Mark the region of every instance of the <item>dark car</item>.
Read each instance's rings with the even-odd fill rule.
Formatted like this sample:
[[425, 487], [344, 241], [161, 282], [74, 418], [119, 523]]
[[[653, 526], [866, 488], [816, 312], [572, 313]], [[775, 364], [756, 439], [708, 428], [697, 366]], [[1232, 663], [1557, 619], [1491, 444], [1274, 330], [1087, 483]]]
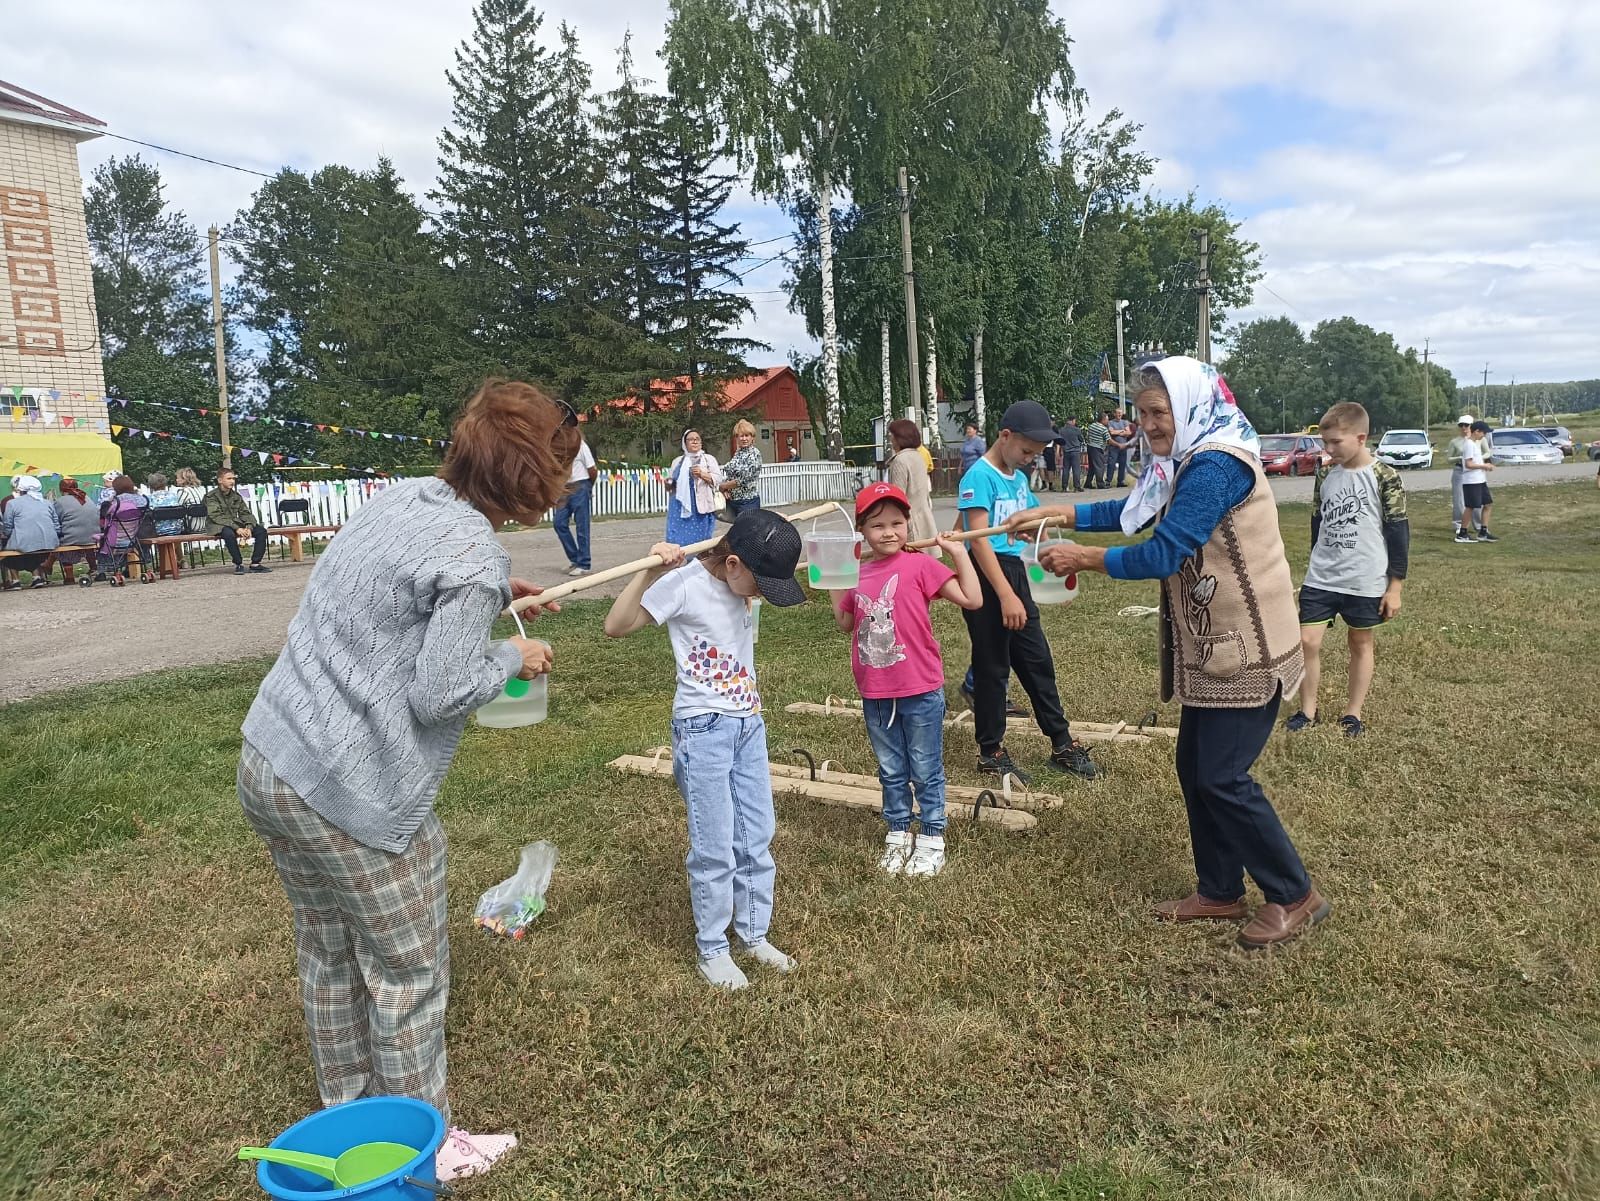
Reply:
[[1323, 449], [1320, 438], [1301, 434], [1268, 434], [1260, 436], [1261, 455], [1264, 472], [1269, 475], [1282, 475], [1295, 476], [1314, 474], [1320, 464]]

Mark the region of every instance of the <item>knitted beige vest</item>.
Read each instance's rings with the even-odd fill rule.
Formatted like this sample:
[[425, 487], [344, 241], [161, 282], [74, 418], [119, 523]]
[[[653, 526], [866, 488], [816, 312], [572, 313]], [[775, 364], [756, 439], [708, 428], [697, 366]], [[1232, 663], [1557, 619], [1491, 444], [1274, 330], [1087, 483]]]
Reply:
[[[1213, 708], [1243, 708], [1264, 706], [1280, 689], [1286, 697], [1297, 689], [1304, 670], [1293, 585], [1279, 530], [1276, 502], [1259, 464], [1251, 457], [1228, 446], [1203, 445], [1195, 449], [1228, 453], [1252, 466], [1256, 484], [1247, 498], [1226, 515], [1206, 544], [1173, 575], [1162, 581], [1161, 699], [1165, 702], [1176, 698], [1181, 704]], [[1192, 453], [1178, 474], [1195, 460]]]

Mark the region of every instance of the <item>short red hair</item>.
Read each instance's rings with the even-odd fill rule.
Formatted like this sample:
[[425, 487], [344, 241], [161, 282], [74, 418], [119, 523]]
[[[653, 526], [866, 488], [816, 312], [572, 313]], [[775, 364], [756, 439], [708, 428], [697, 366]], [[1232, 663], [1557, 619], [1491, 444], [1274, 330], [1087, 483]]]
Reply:
[[566, 492], [571, 466], [581, 440], [572, 410], [526, 382], [489, 379], [469, 401], [454, 426], [451, 444], [438, 474], [466, 501], [481, 511], [495, 511], [525, 524], [533, 524], [554, 507]]

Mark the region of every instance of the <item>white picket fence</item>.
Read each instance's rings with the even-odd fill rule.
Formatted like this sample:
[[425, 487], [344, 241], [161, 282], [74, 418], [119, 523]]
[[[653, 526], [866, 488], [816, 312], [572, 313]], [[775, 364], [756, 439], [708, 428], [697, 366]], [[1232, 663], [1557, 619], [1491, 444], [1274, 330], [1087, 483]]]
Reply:
[[[292, 481], [238, 486], [252, 512], [266, 525], [279, 525], [278, 506], [285, 499], [306, 499], [309, 503], [309, 525], [344, 525], [356, 511], [398, 480], [374, 479], [349, 479], [330, 481]], [[772, 507], [822, 500], [845, 500], [853, 496], [859, 485], [856, 467], [836, 462], [800, 462], [764, 466], [757, 486], [764, 506]], [[670, 491], [665, 468], [601, 465], [591, 500], [595, 517], [665, 514]]]

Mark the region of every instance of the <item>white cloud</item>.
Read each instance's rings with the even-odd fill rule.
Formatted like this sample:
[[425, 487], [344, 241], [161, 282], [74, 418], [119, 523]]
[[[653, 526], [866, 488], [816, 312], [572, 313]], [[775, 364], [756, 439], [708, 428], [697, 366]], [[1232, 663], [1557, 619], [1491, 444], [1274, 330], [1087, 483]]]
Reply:
[[[1527, 0], [1512, 13], [1491, 0], [1149, 0], [1054, 0], [1074, 39], [1074, 64], [1096, 110], [1118, 107], [1145, 125], [1144, 144], [1163, 160], [1152, 183], [1167, 196], [1194, 189], [1246, 216], [1245, 232], [1263, 246], [1267, 276], [1248, 317], [1283, 312], [1307, 323], [1347, 314], [1387, 329], [1408, 345], [1429, 336], [1447, 364], [1466, 374], [1489, 358], [1498, 378], [1600, 377], [1600, 341], [1588, 333], [1600, 294], [1600, 16], [1593, 0]], [[280, 166], [365, 165], [386, 154], [419, 193], [433, 182], [437, 135], [451, 115], [445, 72], [471, 26], [471, 0], [400, 6], [369, 0], [279, 0], [267, 8], [182, 0], [79, 0], [74, 4], [12, 6], [0, 55], [0, 76], [103, 118], [113, 130], [270, 173]], [[545, 7], [548, 38], [564, 18], [577, 29], [600, 88], [612, 85], [615, 51], [631, 26], [638, 70], [659, 80], [666, 0], [616, 0], [607, 6], [560, 0]], [[260, 179], [143, 150], [161, 164], [171, 198], [201, 227], [231, 220]], [[782, 353], [811, 341], [776, 289], [784, 271], [775, 262], [745, 281], [758, 311], [749, 331]], [[781, 212], [744, 194], [735, 208], [753, 241], [791, 232]], [[84, 168], [136, 148], [104, 138], [83, 147]]]
[[1246, 218], [1243, 229], [1264, 251], [1266, 275], [1253, 306], [1237, 317], [1287, 314], [1306, 324], [1346, 314], [1392, 332], [1404, 346], [1431, 338], [1434, 350], [1462, 377], [1475, 377], [1485, 359], [1494, 363], [1494, 379], [1600, 377], [1600, 340], [1592, 335], [1593, 314], [1600, 309], [1600, 160], [1593, 132], [1600, 127], [1600, 6], [1584, 0], [1536, 0], [1511, 11], [1487, 0], [1347, 0], [1336, 6], [1313, 0], [1207, 0], [1198, 4], [1145, 0], [1105, 7], [1088, 0], [1057, 0], [1079, 44], [1079, 73], [1098, 107], [1118, 106], [1146, 124], [1145, 142], [1156, 154], [1179, 159], [1205, 199], [1218, 199]]

